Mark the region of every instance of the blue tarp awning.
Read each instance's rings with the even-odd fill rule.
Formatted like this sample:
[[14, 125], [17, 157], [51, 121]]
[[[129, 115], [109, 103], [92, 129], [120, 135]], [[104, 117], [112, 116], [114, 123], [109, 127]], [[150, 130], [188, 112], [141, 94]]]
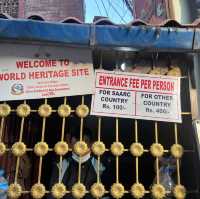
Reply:
[[128, 26], [106, 25], [65, 23], [53, 23], [42, 21], [26, 20], [0, 19], [0, 39], [5, 40], [32, 41], [54, 43], [60, 43], [64, 45], [76, 45], [85, 47], [108, 48], [116, 49], [135, 50], [160, 51], [181, 51], [192, 52], [200, 49], [200, 31], [198, 28], [186, 27], [156, 27], [144, 25], [133, 26], [133, 25]]

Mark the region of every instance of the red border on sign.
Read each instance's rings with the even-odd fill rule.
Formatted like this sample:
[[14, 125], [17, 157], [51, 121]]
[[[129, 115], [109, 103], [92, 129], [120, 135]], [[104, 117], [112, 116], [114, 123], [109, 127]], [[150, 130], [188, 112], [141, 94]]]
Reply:
[[106, 89], [115, 90], [119, 90], [133, 92], [142, 92], [155, 93], [163, 94], [170, 95], [177, 95], [177, 93], [172, 94], [174, 93], [166, 93], [153, 91], [149, 91], [143, 90], [145, 91], [141, 90], [128, 90], [124, 89], [112, 88], [96, 87], [96, 88], [101, 89]]
[[[96, 72], [95, 84], [95, 88], [99, 88], [110, 89], [119, 90], [134, 91], [142, 91], [140, 90], [135, 90], [127, 89], [129, 90], [125, 89], [113, 88], [107, 87], [105, 88], [106, 87], [101, 87], [98, 85], [97, 84], [97, 78], [98, 74], [109, 74], [115, 76], [132, 76], [130, 77], [134, 76], [134, 75], [130, 75], [125, 73], [126, 74], [115, 74], [107, 72]], [[178, 82], [178, 77], [172, 77], [168, 76], [170, 77], [156, 76], [149, 76], [139, 75], [135, 74], [135, 77], [136, 76], [140, 77], [153, 79], [156, 78], [154, 79], [160, 78], [166, 80], [173, 80]], [[154, 92], [158, 93], [160, 91], [149, 91], [153, 93]], [[178, 91], [178, 83], [177, 86], [176, 90]], [[165, 94], [172, 94], [170, 93], [162, 93]], [[179, 93], [177, 92], [173, 92], [177, 94]], [[161, 92], [160, 94], [162, 94]]]
[[[97, 79], [96, 77], [95, 79], [95, 89], [101, 89], [116, 90], [120, 90], [130, 92], [135, 92], [135, 103], [133, 103], [133, 108], [135, 104], [135, 115], [134, 112], [134, 108], [133, 110], [133, 114], [123, 114], [117, 113], [119, 115], [134, 116], [139, 116], [146, 118], [144, 117], [151, 118], [160, 118], [164, 120], [167, 120], [167, 117], [156, 117], [140, 115], [136, 114], [137, 105], [136, 102], [136, 93], [139, 92], [152, 93], [156, 93], [166, 95], [173, 95], [178, 96], [176, 95], [180, 94], [179, 83], [179, 78], [177, 77], [166, 77], [166, 78], [162, 76], [155, 76], [151, 77], [149, 76], [139, 75], [135, 74], [135, 77], [136, 76], [140, 77], [153, 79], [154, 78], [159, 78], [167, 80], [173, 80], [177, 81], [177, 87], [176, 91], [178, 92], [171, 93], [167, 93], [156, 91], [137, 90], [126, 89], [114, 88], [110, 88], [105, 87], [97, 86]], [[97, 77], [98, 74], [109, 74], [115, 76], [134, 76], [134, 75], [130, 75], [125, 73], [126, 74], [114, 74], [111, 72], [96, 72], [96, 76]], [[95, 92], [93, 100], [92, 109], [94, 110], [93, 113], [99, 114], [103, 113], [109, 115], [117, 114], [116, 113], [99, 112], [95, 111], [94, 108], [95, 96], [96, 92]], [[178, 114], [178, 117], [176, 118], [174, 118], [178, 123], [180, 118]], [[178, 109], [180, 108], [178, 105], [178, 99], [177, 101], [177, 111], [179, 111]], [[137, 119], [142, 119], [140, 118], [134, 118]]]

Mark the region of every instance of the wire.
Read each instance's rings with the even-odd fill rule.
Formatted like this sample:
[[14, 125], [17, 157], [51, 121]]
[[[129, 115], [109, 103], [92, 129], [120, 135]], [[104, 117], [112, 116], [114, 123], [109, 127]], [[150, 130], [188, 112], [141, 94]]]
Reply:
[[[122, 10], [124, 10], [122, 4], [121, 6], [120, 1], [119, 1], [113, 0], [115, 1], [112, 1], [114, 5], [114, 2], [116, 6]], [[121, 1], [124, 2], [124, 0]], [[124, 4], [123, 3], [123, 5], [124, 5]]]
[[133, 11], [132, 14], [135, 19], [136, 15], [136, 11], [135, 4], [135, 0], [133, 0], [133, 5], [132, 3], [133, 7]]
[[103, 1], [104, 0], [101, 0], [101, 2], [103, 6], [107, 16], [108, 18], [108, 12]]
[[128, 12], [124, 12], [122, 16], [124, 19], [126, 17], [127, 13]]
[[133, 17], [134, 9], [133, 11], [134, 4], [135, 3], [130, 1], [130, 0], [123, 0], [123, 2], [124, 2], [131, 13]]
[[95, 0], [96, 5], [98, 9], [100, 15], [102, 16], [102, 14], [99, 6], [97, 0]]
[[111, 6], [111, 2], [109, 1], [108, 0], [109, 5], [108, 12], [110, 11]]
[[122, 22], [126, 23], [126, 22], [123, 18], [118, 11], [111, 2], [111, 0], [109, 0], [111, 6], [116, 13], [120, 18]]
[[[121, 3], [120, 5], [116, 2], [120, 2], [118, 1], [113, 1], [109, 0], [106, 2], [107, 4], [102, 0], [100, 0], [102, 5], [98, 4], [101, 3], [97, 0], [94, 0], [97, 8], [98, 8], [98, 13], [99, 11], [100, 16], [103, 16], [102, 11], [102, 7], [103, 5], [104, 13], [106, 13], [106, 16], [109, 17], [109, 13], [111, 8], [117, 15], [120, 19], [122, 23], [127, 23], [125, 19], [124, 18], [129, 12], [130, 14], [131, 15], [127, 15], [131, 18], [133, 16], [133, 12], [132, 14], [128, 6], [128, 5], [125, 0], [122, 0], [123, 4], [123, 7], [122, 7]], [[123, 10], [123, 12], [119, 11], [118, 7], [119, 8], [121, 9], [119, 10]], [[122, 8], [125, 7], [126, 7], [126, 9]], [[130, 4], [130, 1], [126, 1], [129, 2]], [[115, 6], [114, 4], [115, 2]]]
[[[123, 7], [122, 7], [119, 5], [118, 5], [123, 11], [122, 17], [124, 18], [128, 13], [131, 15], [131, 19], [133, 16], [133, 8], [131, 7], [133, 7], [131, 2], [128, 0], [122, 0], [123, 4]], [[126, 10], [125, 8], [126, 6]]]
[[[130, 12], [129, 8], [128, 8], [124, 1], [124, 0], [123, 1], [123, 8], [121, 6], [122, 11], [123, 10], [123, 14], [121, 15], [123, 19], [124, 18], [125, 18], [128, 13], [129, 12]], [[126, 9], [125, 10], [125, 5], [126, 5]]]
[[126, 18], [126, 22], [127, 21], [129, 17], [131, 21], [133, 17], [133, 13], [130, 8], [132, 7], [130, 7], [132, 3], [129, 2], [131, 1], [126, 0], [122, 0], [123, 5], [120, 4], [120, 1], [114, 1], [113, 0], [113, 4], [115, 2], [116, 6], [120, 8], [120, 9], [123, 11], [119, 13], [123, 13], [121, 15], [123, 19], [127, 16], [128, 13], [128, 18]]

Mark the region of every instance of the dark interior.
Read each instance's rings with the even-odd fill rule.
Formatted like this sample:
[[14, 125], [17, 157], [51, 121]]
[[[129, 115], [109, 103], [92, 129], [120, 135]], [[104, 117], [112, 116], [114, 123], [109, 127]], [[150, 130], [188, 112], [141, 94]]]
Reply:
[[[199, 199], [200, 160], [198, 158], [197, 147], [193, 128], [191, 115], [183, 115], [183, 123], [178, 125], [179, 139], [179, 143], [183, 145], [186, 151], [181, 162], [181, 182], [188, 190], [187, 199]], [[103, 69], [112, 70], [120, 65], [121, 61], [129, 60], [130, 67], [139, 64], [158, 64], [160, 60], [164, 62], [168, 68], [174, 59], [178, 60], [182, 70], [183, 76], [187, 76], [190, 72], [192, 65], [189, 59], [185, 55], [185, 60], [179, 58], [184, 56], [181, 54], [169, 54], [167, 57], [166, 54], [159, 54], [159, 60], [154, 60], [155, 56], [150, 53], [142, 54], [144, 55], [130, 53], [126, 54], [111, 52], [98, 53], [100, 51], [94, 51], [93, 55], [95, 68], [99, 68], [101, 61]], [[41, 131], [42, 119], [38, 117], [37, 113], [33, 113], [25, 122], [25, 129], [23, 139], [28, 148], [33, 148], [35, 144], [41, 139]], [[120, 182], [124, 185], [126, 190], [130, 190], [131, 185], [135, 182], [135, 159], [129, 152], [125, 152], [120, 158]], [[139, 162], [139, 178], [144, 187], [149, 191], [155, 176], [154, 165], [154, 159], [150, 153], [145, 153], [141, 158]], [[51, 149], [59, 139], [60, 141], [62, 120], [55, 112], [47, 120], [45, 139]], [[119, 119], [119, 130], [120, 140], [124, 145], [127, 150], [134, 141], [134, 120], [130, 119]], [[154, 140], [154, 122], [139, 120], [138, 123], [139, 141], [143, 144], [145, 149], [149, 149]], [[19, 132], [20, 120], [14, 112], [8, 117], [7, 125], [4, 136], [4, 140], [7, 145], [11, 147], [13, 143], [17, 141]], [[163, 145], [165, 149], [169, 149], [174, 142], [174, 123], [158, 122], [159, 134], [159, 142]], [[110, 146], [115, 140], [115, 118], [104, 117], [102, 120], [102, 134], [101, 138], [106, 145], [106, 148], [110, 148]], [[56, 158], [55, 152], [49, 152], [44, 158], [42, 174], [42, 182], [48, 189], [49, 183], [49, 177], [52, 167], [52, 163]], [[181, 92], [182, 112], [191, 112], [190, 108], [189, 79], [184, 77], [181, 81]], [[108, 168], [108, 176], [106, 183], [108, 186], [115, 182], [115, 157], [108, 152], [102, 156], [102, 161]], [[32, 185], [37, 182], [38, 164], [39, 158], [31, 151], [27, 153], [31, 163], [31, 176], [29, 176], [29, 181], [26, 186], [29, 190]], [[88, 116], [85, 121], [85, 125], [89, 127], [93, 132], [96, 137], [97, 135], [98, 120], [96, 116]], [[67, 120], [65, 133], [67, 134], [72, 126], [79, 125], [80, 119], [73, 113]], [[73, 110], [81, 103], [81, 95], [74, 97], [68, 97], [68, 102]], [[52, 99], [48, 99], [48, 103], [56, 110], [59, 105], [63, 103], [63, 98], [56, 98]], [[44, 100], [28, 100], [27, 102], [33, 109], [37, 110], [39, 106], [44, 103]], [[13, 165], [8, 174], [12, 182], [12, 176], [15, 169], [14, 164], [6, 157], [2, 166], [9, 165]], [[90, 108], [91, 95], [85, 96], [85, 102]], [[14, 110], [21, 102], [8, 102]], [[130, 194], [125, 194], [124, 198], [131, 198]], [[151, 198], [149, 194], [145, 198]]]

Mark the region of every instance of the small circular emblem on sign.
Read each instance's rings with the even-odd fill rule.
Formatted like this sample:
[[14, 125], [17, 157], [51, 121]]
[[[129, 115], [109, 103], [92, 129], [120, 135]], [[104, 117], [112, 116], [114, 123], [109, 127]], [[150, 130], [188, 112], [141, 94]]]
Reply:
[[12, 85], [11, 88], [11, 94], [16, 95], [20, 95], [24, 93], [24, 86], [23, 85], [19, 83], [16, 83]]

